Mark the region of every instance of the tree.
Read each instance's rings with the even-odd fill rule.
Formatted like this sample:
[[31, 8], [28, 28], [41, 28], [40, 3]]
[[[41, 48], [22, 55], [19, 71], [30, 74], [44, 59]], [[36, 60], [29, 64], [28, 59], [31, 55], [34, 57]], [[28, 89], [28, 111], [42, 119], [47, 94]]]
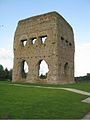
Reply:
[[12, 69], [8, 70], [9, 69], [5, 68], [5, 71], [2, 65], [0, 65], [0, 80], [12, 80]]
[[9, 79], [9, 71], [6, 67], [4, 71], [5, 73], [4, 72], [5, 75], [5, 79]]
[[12, 69], [10, 69], [9, 74], [9, 79], [12, 80]]
[[3, 80], [5, 78], [4, 69], [2, 65], [0, 65], [0, 80]]

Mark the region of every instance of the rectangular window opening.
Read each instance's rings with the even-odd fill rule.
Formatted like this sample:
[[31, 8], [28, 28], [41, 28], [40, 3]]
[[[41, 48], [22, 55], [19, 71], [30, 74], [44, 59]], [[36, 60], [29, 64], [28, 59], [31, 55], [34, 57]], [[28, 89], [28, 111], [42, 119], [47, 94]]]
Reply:
[[43, 35], [45, 36], [40, 36], [41, 40], [41, 43], [44, 44], [47, 39], [47, 35]]
[[28, 39], [24, 39], [22, 40], [21, 41], [22, 45], [25, 46], [26, 46], [27, 40]]
[[34, 45], [37, 39], [38, 38], [35, 37], [31, 38], [31, 43]]

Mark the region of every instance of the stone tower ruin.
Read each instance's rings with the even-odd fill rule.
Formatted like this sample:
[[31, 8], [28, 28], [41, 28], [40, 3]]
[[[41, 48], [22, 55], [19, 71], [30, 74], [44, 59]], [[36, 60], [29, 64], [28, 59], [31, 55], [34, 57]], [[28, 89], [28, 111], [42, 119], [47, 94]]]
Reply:
[[[75, 48], [74, 43], [74, 36], [72, 27], [69, 24], [63, 17], [56, 12], [51, 12], [45, 14], [32, 17], [19, 21], [18, 24], [17, 28], [15, 32], [14, 41], [14, 57], [13, 76], [13, 82], [21, 82], [38, 83], [57, 84], [73, 83], [74, 81], [74, 52]], [[49, 70], [47, 74], [43, 77], [39, 76], [39, 72], [40, 64], [42, 60], [45, 60], [48, 65]], [[24, 69], [24, 66], [25, 62], [27, 63], [28, 67], [28, 72], [26, 73]], [[44, 38], [44, 42], [43, 40]]]

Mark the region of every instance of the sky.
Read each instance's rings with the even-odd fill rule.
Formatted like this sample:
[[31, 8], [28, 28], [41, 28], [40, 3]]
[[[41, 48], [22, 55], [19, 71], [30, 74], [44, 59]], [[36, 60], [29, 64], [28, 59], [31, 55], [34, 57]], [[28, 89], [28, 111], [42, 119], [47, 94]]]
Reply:
[[49, 12], [54, 11], [56, 11], [66, 19], [73, 28], [74, 33], [75, 47], [75, 76], [82, 76], [88, 74], [86, 73], [90, 73], [90, 0], [0, 0], [0, 65], [1, 63], [4, 67], [5, 69], [6, 67], [9, 69], [13, 67], [13, 46], [14, 34], [19, 20], [27, 18], [33, 16]]

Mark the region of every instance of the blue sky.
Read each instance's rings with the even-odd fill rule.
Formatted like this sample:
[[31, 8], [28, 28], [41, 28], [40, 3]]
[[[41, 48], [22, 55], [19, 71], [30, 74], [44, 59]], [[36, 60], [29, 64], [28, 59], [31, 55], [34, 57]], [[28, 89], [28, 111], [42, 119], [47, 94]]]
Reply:
[[90, 73], [90, 0], [0, 0], [0, 64], [1, 64], [5, 67], [12, 68], [13, 64], [13, 44], [14, 34], [17, 24], [20, 19], [22, 19], [48, 12], [52, 11], [56, 11], [64, 17], [70, 24], [73, 28], [74, 32], [76, 49], [75, 58], [75, 76], [84, 75], [87, 73]]

